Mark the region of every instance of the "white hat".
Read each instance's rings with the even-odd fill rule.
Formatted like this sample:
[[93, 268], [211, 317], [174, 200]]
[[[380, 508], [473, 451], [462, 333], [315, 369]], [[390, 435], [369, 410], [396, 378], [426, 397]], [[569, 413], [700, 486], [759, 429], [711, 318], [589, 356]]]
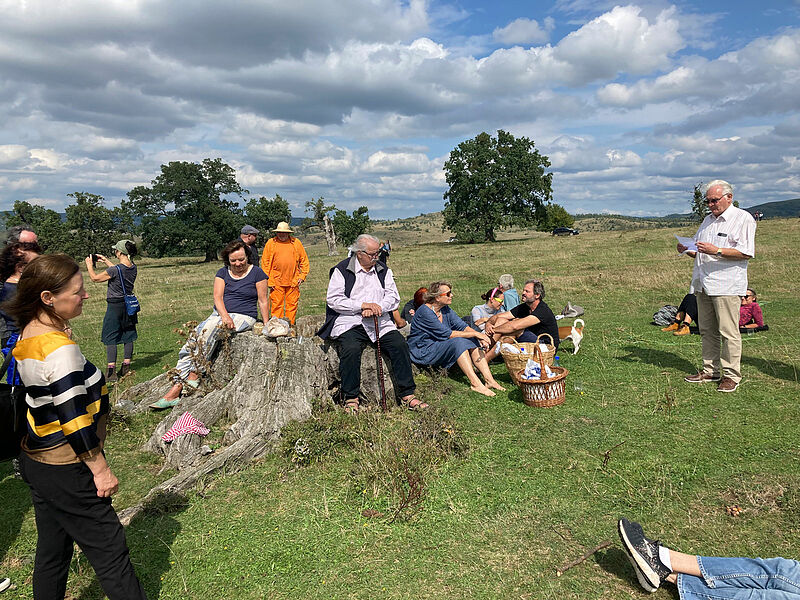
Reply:
[[288, 223], [284, 221], [285, 222], [279, 222], [276, 228], [271, 231], [275, 232], [281, 232], [292, 233], [293, 231], [290, 227]]

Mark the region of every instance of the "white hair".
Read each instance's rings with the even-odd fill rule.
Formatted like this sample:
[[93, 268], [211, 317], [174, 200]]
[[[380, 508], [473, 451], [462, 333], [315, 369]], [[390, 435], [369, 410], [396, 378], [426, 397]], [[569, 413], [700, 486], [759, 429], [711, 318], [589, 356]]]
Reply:
[[723, 196], [730, 194], [732, 197], [733, 193], [733, 186], [726, 181], [722, 180], [714, 180], [705, 185], [705, 193], [707, 193], [709, 189], [716, 187], [720, 187]]
[[369, 240], [380, 246], [380, 241], [376, 237], [369, 234], [360, 234], [356, 239], [352, 245], [347, 249], [354, 253], [358, 251], [366, 251], [366, 246], [365, 242]]
[[510, 274], [504, 274], [499, 277], [498, 283], [504, 290], [508, 290], [514, 287], [514, 277]]

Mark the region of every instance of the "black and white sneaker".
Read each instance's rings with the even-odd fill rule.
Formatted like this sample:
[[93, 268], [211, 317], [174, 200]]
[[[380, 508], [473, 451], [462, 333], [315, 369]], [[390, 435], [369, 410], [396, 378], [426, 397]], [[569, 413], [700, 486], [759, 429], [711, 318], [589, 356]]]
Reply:
[[6, 590], [10, 587], [11, 587], [11, 583], [10, 579], [6, 578], [0, 578], [0, 592], [2, 592]]
[[655, 592], [671, 572], [661, 561], [659, 555], [659, 542], [648, 539], [644, 534], [642, 527], [637, 523], [623, 518], [618, 521], [618, 531], [624, 548], [635, 571], [640, 584], [648, 592]]

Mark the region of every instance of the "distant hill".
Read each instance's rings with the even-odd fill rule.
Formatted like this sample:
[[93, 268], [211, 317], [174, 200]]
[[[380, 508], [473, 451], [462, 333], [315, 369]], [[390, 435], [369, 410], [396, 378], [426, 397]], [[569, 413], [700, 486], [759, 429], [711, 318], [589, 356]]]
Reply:
[[745, 208], [748, 212], [752, 213], [756, 211], [761, 211], [764, 215], [763, 219], [776, 218], [781, 218], [796, 217], [800, 216], [800, 198], [765, 203]]

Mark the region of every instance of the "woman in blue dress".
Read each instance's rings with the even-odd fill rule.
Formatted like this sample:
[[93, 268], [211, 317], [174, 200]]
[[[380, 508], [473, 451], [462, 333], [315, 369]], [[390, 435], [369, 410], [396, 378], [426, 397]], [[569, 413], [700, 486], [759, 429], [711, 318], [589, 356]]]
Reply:
[[[504, 390], [493, 378], [484, 354], [491, 342], [487, 335], [471, 328], [450, 308], [453, 293], [451, 284], [446, 281], [437, 281], [430, 285], [425, 295], [425, 303], [417, 309], [412, 322], [408, 342], [411, 359], [416, 365], [449, 368], [456, 363], [468, 379], [472, 390], [483, 395], [492, 397], [496, 395], [493, 389]], [[482, 383], [475, 372], [476, 367], [486, 383]]]

